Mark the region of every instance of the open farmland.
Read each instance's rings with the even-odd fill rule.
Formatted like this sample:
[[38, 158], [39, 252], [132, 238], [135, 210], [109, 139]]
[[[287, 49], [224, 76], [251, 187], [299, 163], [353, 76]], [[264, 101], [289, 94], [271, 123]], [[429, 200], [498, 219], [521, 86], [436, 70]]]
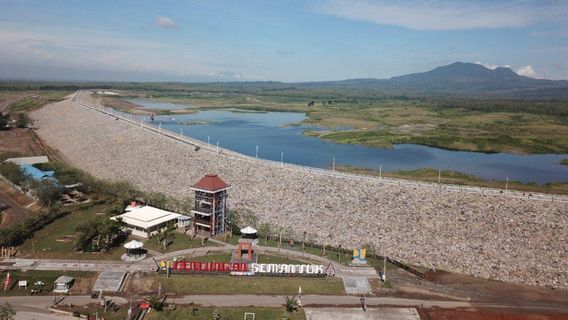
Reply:
[[189, 187], [207, 172], [215, 172], [232, 185], [229, 204], [233, 208], [247, 208], [259, 215], [262, 220], [298, 236], [305, 232], [310, 240], [349, 247], [372, 243], [378, 252], [409, 263], [487, 278], [534, 285], [568, 289], [567, 229], [566, 220], [568, 203], [454, 192], [384, 183], [377, 179], [361, 179], [324, 175], [316, 171], [302, 170], [265, 161], [227, 156], [186, 144], [79, 105], [68, 100], [47, 106], [33, 113], [32, 117], [37, 120], [38, 134], [51, 146], [59, 150], [76, 166], [103, 178], [127, 180], [146, 191], [160, 191], [179, 198], [191, 196]]

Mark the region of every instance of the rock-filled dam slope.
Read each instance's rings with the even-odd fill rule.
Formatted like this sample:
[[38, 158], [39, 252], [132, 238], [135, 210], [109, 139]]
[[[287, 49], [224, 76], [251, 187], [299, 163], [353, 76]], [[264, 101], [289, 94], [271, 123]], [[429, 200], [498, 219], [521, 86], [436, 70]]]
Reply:
[[207, 173], [215, 173], [232, 186], [229, 195], [231, 208], [249, 208], [263, 220], [299, 236], [305, 231], [310, 239], [323, 243], [351, 248], [372, 242], [380, 253], [404, 262], [486, 278], [533, 285], [568, 289], [568, 203], [511, 198], [386, 184], [377, 179], [357, 179], [336, 177], [279, 165], [272, 162], [240, 159], [203, 149], [197, 150], [192, 146], [77, 104], [68, 100], [45, 106], [32, 114], [39, 135], [47, 144], [61, 152], [73, 165], [101, 178], [128, 181], [145, 191], [158, 191], [180, 198], [193, 197], [189, 187]]

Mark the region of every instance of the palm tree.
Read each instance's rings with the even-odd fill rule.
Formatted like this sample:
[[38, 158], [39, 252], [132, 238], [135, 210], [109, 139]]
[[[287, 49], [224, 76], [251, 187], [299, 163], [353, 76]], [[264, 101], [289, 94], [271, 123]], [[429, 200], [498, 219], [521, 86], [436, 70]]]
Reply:
[[298, 310], [298, 302], [296, 298], [294, 297], [285, 296], [285, 306], [286, 312], [291, 313]]
[[163, 309], [163, 303], [161, 299], [159, 297], [155, 296], [151, 296], [146, 299], [151, 308], [157, 311], [162, 311]]

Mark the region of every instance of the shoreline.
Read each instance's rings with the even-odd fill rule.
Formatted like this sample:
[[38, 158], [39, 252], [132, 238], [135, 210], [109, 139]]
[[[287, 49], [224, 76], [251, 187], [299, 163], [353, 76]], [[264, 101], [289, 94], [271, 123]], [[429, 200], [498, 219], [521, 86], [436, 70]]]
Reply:
[[[568, 274], [557, 270], [565, 270], [565, 262], [560, 257], [563, 244], [557, 240], [563, 233], [562, 229], [565, 210], [568, 205], [568, 197], [539, 195], [528, 198], [519, 192], [456, 186], [440, 186], [433, 184], [349, 174], [285, 164], [248, 157], [223, 149], [209, 148], [200, 142], [173, 135], [168, 132], [108, 113], [108, 111], [66, 101], [37, 111], [33, 115], [38, 122], [40, 136], [49, 144], [68, 155], [73, 165], [101, 178], [127, 181], [144, 191], [159, 191], [177, 198], [187, 198], [190, 184], [209, 172], [217, 172], [233, 186], [230, 204], [232, 208], [253, 211], [263, 222], [301, 236], [305, 231], [310, 241], [351, 248], [368, 243], [380, 249], [382, 254], [407, 263], [485, 278], [532, 285], [566, 288]], [[521, 239], [540, 239], [527, 242]], [[480, 265], [479, 259], [489, 262]]]
[[[246, 111], [275, 112], [293, 112], [304, 113], [307, 119], [291, 125], [301, 126], [305, 124], [319, 126], [326, 129], [322, 132], [311, 130], [306, 130], [301, 134], [305, 136], [316, 137], [323, 140], [341, 144], [359, 145], [377, 148], [391, 148], [395, 145], [400, 144], [413, 144], [431, 147], [443, 150], [452, 151], [474, 152], [486, 154], [493, 154], [500, 153], [518, 155], [563, 155], [568, 153], [558, 152], [550, 152], [541, 149], [537, 150], [532, 149], [528, 150], [524, 146], [510, 145], [508, 149], [489, 149], [479, 148], [478, 144], [465, 143], [463, 148], [459, 148], [444, 144], [440, 138], [410, 135], [403, 133], [399, 133], [388, 130], [378, 133], [372, 130], [366, 130], [356, 129], [345, 131], [344, 130], [338, 131], [334, 130], [337, 126], [322, 124], [319, 117], [312, 117], [311, 112], [292, 109], [256, 106], [228, 105], [224, 107], [216, 106], [194, 106], [183, 109], [172, 110], [168, 109], [152, 109], [130, 102], [123, 100], [119, 97], [110, 98], [106, 97], [106, 101], [120, 101], [133, 106], [124, 108], [122, 106], [116, 109], [122, 112], [136, 114], [148, 114], [153, 113], [160, 115], [189, 114], [207, 110], [226, 109], [233, 109]], [[369, 135], [374, 141], [366, 141], [360, 135]], [[167, 102], [181, 105], [186, 104], [181, 102]], [[153, 100], [161, 102], [158, 98]], [[152, 98], [146, 100], [152, 101]], [[349, 136], [355, 136], [350, 139]], [[358, 141], [351, 141], [353, 139]]]

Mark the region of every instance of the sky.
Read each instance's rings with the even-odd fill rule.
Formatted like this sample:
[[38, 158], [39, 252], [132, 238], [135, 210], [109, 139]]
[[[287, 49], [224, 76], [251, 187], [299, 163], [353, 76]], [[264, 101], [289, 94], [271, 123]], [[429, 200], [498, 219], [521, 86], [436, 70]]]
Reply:
[[408, 0], [404, 1], [368, 0], [260, 1], [174, 0], [100, 0], [96, 1], [78, 0], [0, 0], [0, 79], [131, 81], [274, 81], [292, 82], [336, 80], [358, 78], [384, 78], [428, 70], [457, 61], [478, 63], [490, 68], [506, 65], [519, 74], [535, 78], [568, 79], [568, 1], [519, 1]]

